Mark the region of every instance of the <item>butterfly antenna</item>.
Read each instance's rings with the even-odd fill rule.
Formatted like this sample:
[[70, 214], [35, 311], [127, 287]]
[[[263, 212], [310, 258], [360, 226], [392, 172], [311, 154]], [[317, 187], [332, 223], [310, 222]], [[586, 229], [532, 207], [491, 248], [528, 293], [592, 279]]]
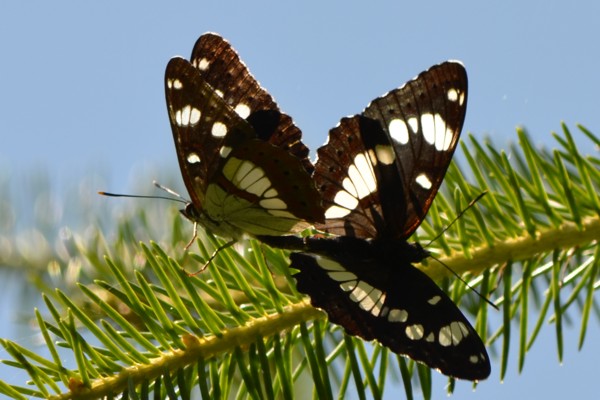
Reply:
[[473, 287], [468, 283], [458, 274], [451, 268], [439, 259], [434, 256], [430, 254], [429, 256], [433, 259], [440, 263], [458, 279], [465, 284], [467, 288], [468, 288], [478, 295], [478, 296], [495, 309], [498, 310], [500, 309], [491, 301], [486, 297], [481, 294], [478, 290]]
[[446, 232], [447, 232], [452, 225], [457, 222], [460, 217], [467, 211], [472, 207], [484, 196], [489, 192], [485, 191], [484, 191], [481, 193], [474, 199], [461, 211], [459, 213], [450, 224], [447, 225], [440, 233], [424, 246], [425, 248], [429, 247], [432, 243], [438, 239]]
[[[450, 224], [445, 227], [442, 231], [425, 246], [426, 248], [430, 245], [440, 237], [468, 210], [472, 207], [482, 198], [487, 194], [487, 191], [484, 191], [475, 198], [461, 211], [459, 213]], [[497, 306], [477, 290], [470, 285], [460, 276], [452, 269], [440, 260], [434, 256], [430, 255], [433, 259], [437, 261], [441, 264], [457, 278], [461, 281], [471, 290], [475, 293], [486, 302], [494, 308], [498, 310]]]
[[158, 182], [157, 181], [153, 181], [153, 185], [158, 188], [182, 200], [183, 202], [187, 203], [191, 202], [190, 201], [186, 199], [178, 193], [169, 188], [162, 185]]
[[107, 192], [103, 191], [99, 191], [98, 194], [111, 197], [122, 197], [135, 198], [158, 199], [163, 199], [167, 200], [180, 202], [186, 204], [190, 203], [190, 201], [185, 199], [184, 197], [179, 194], [168, 188], [163, 186], [157, 182], [153, 180], [153, 184], [158, 188], [162, 190], [175, 197], [176, 198], [164, 196], [144, 195], [139, 195], [123, 194]]

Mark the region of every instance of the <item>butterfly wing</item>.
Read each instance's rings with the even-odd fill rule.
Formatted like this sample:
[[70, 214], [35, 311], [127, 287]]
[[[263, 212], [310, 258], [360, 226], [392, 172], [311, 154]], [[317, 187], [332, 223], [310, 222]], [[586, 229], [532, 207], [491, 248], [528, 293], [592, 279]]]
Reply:
[[326, 311], [331, 321], [344, 327], [347, 333], [369, 340], [376, 340], [396, 353], [407, 355], [447, 375], [463, 379], [480, 380], [490, 375], [490, 363], [484, 344], [466, 318], [446, 294], [426, 275], [411, 265], [429, 255], [422, 247], [405, 242], [425, 217], [443, 179], [458, 141], [466, 110], [467, 76], [461, 64], [448, 62], [431, 68], [403, 86], [375, 100], [359, 115], [342, 119], [339, 125], [330, 131], [328, 143], [319, 149], [314, 180], [323, 197], [327, 221], [319, 228], [341, 236], [331, 239], [308, 238], [298, 241], [284, 240], [275, 245], [303, 251], [291, 255], [291, 267], [300, 271], [296, 276], [298, 290], [310, 296], [312, 304]]
[[[314, 176], [316, 186], [322, 195], [325, 212], [326, 223], [317, 226], [318, 228], [337, 235], [365, 238], [374, 238], [382, 234], [386, 223], [383, 206], [386, 199], [383, 191], [388, 191], [398, 200], [403, 201], [402, 193], [396, 193], [403, 189], [398, 175], [395, 180], [389, 177], [389, 185], [384, 185], [384, 174], [390, 172], [397, 175], [396, 170], [379, 162], [376, 153], [377, 149], [383, 146], [388, 149], [388, 157], [393, 157], [394, 153], [389, 151], [390, 147], [388, 138], [378, 122], [359, 115], [342, 119], [339, 125], [330, 131], [327, 144], [318, 149], [316, 169]], [[397, 221], [390, 220], [391, 225]]]
[[209, 183], [221, 166], [221, 155], [229, 127], [233, 127], [244, 140], [255, 136], [249, 123], [236, 113], [213, 88], [204, 81], [199, 73], [187, 60], [180, 58], [173, 58], [168, 63], [165, 74], [165, 89], [168, 111], [180, 167], [186, 187], [194, 205], [198, 206], [204, 204], [206, 191]]
[[[256, 112], [270, 110], [279, 111], [278, 106], [270, 94], [263, 88], [250, 72], [230, 43], [217, 34], [211, 33], [206, 33], [199, 38], [194, 46], [191, 57], [191, 64], [197, 68], [205, 82], [209, 84], [216, 92], [221, 94], [226, 103], [238, 113], [243, 119]], [[276, 129], [270, 130], [268, 134], [258, 131], [261, 139], [285, 150], [300, 159], [308, 173], [313, 173], [314, 167], [308, 158], [309, 150], [301, 141], [301, 131], [287, 114], [282, 113]]]
[[309, 227], [316, 218], [323, 215], [319, 194], [301, 162], [293, 155], [259, 139], [252, 139], [236, 145], [222, 161], [214, 183], [208, 185], [204, 214], [210, 216], [210, 220], [201, 222], [216, 231], [214, 224], [218, 223], [222, 231], [226, 225], [233, 225], [240, 231], [255, 235], [282, 235], [303, 230]]
[[[239, 237], [244, 232], [254, 235], [274, 235], [297, 231], [308, 225], [304, 222], [323, 221], [323, 212], [319, 195], [309, 175], [313, 168], [307, 157], [308, 150], [300, 140], [301, 132], [291, 121], [290, 117], [280, 112], [272, 99], [253, 78], [230, 45], [218, 36], [210, 34], [201, 37], [194, 50], [194, 64], [177, 57], [169, 61], [165, 75], [165, 90], [170, 120], [182, 175], [193, 206], [186, 208], [185, 215], [217, 234], [226, 237]], [[288, 174], [285, 179], [279, 178], [283, 171]]]
[[365, 240], [363, 245], [358, 244], [338, 250], [334, 258], [304, 253], [291, 253], [291, 267], [300, 271], [295, 276], [299, 292], [310, 294], [311, 304], [324, 310], [328, 315], [330, 321], [342, 326], [348, 334], [368, 340], [376, 340], [396, 353], [406, 355], [431, 367], [440, 370], [443, 374], [461, 379], [478, 380], [487, 378], [490, 373], [490, 362], [484, 345], [475, 330], [450, 298], [425, 274], [408, 263], [402, 264], [399, 259], [390, 264], [378, 257], [364, 256], [360, 249], [368, 245]]
[[466, 112], [467, 78], [465, 68], [458, 62], [446, 62], [429, 69], [404, 85], [371, 102], [362, 114], [342, 120], [338, 126], [331, 130], [328, 143], [318, 150], [318, 160], [316, 166], [315, 181], [323, 196], [327, 222], [319, 228], [334, 234], [366, 238], [387, 237], [406, 239], [413, 233], [425, 216], [442, 181], [456, 147]]

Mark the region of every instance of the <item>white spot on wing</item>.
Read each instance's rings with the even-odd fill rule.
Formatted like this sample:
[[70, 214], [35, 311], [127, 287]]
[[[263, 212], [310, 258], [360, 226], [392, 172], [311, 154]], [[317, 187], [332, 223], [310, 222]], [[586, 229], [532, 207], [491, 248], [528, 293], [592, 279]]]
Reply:
[[[239, 186], [239, 182], [241, 182], [253, 169], [257, 168], [253, 163], [246, 161], [242, 161], [234, 157], [232, 157], [226, 164], [223, 169], [224, 175], [233, 183]], [[231, 167], [236, 167], [235, 171], [235, 175], [231, 178], [231, 173], [234, 169]]]
[[201, 113], [199, 109], [195, 108], [191, 108], [191, 111], [189, 121], [190, 125], [195, 125], [199, 122], [201, 115]]
[[381, 290], [375, 288], [363, 281], [359, 281], [352, 291], [349, 295], [350, 299], [358, 303], [360, 308], [366, 311], [370, 311], [374, 316], [378, 316], [386, 296]]
[[264, 199], [259, 202], [260, 206], [266, 209], [271, 210], [283, 210], [287, 209], [287, 205], [285, 202], [278, 198], [273, 198], [271, 199]]
[[359, 200], [376, 191], [377, 189], [377, 184], [372, 165], [364, 152], [356, 156], [354, 160], [354, 164], [350, 166], [348, 173], [349, 177], [353, 181], [356, 188]]
[[278, 194], [277, 190], [274, 188], [270, 188], [270, 189], [266, 191], [263, 195], [263, 197], [268, 198], [276, 197]]
[[350, 272], [346, 271], [334, 271], [332, 272], [328, 272], [328, 275], [334, 280], [338, 282], [344, 282], [349, 281], [356, 280], [356, 275]]
[[225, 136], [227, 133], [227, 129], [226, 125], [221, 122], [215, 122], [212, 127], [211, 132], [212, 136], [220, 138]]
[[227, 146], [222, 146], [220, 150], [219, 149], [219, 153], [222, 158], [226, 158], [230, 153], [232, 149], [231, 147]]
[[201, 114], [200, 110], [190, 105], [186, 105], [182, 109], [175, 111], [175, 120], [177, 125], [182, 127], [193, 126], [197, 124], [200, 120]]
[[381, 163], [386, 165], [390, 165], [394, 163], [395, 157], [395, 153], [392, 147], [387, 145], [377, 145], [375, 148], [377, 159]]
[[177, 90], [182, 89], [183, 85], [181, 81], [178, 79], [168, 79], [167, 82], [167, 87], [170, 89], [175, 89]]
[[421, 115], [421, 121], [422, 133], [426, 142], [430, 144], [435, 144], [435, 137], [436, 133], [433, 114], [429, 113], [425, 113]]
[[[247, 187], [246, 190], [248, 192], [256, 195], [262, 197], [263, 193], [268, 190], [271, 185], [271, 181], [265, 176], [262, 177]], [[267, 202], [270, 201], [279, 200], [285, 205], [285, 203], [277, 198], [272, 198], [266, 199], [260, 201], [261, 206], [263, 205], [263, 201]], [[276, 207], [276, 209], [286, 209], [287, 206], [283, 207]], [[275, 208], [273, 207], [263, 207], [266, 208]]]
[[375, 306], [371, 309], [371, 313], [376, 317], [380, 315], [383, 308], [386, 297], [386, 293], [381, 293], [377, 299]]
[[435, 335], [432, 333], [431, 333], [425, 338], [426, 342], [427, 342], [431, 343], [435, 341]]
[[431, 305], [435, 305], [441, 300], [441, 296], [437, 295], [429, 299], [428, 302]]
[[346, 271], [346, 269], [340, 264], [335, 261], [328, 258], [323, 257], [319, 257], [317, 260], [318, 265], [322, 268], [328, 271]]
[[381, 298], [382, 296], [385, 300], [385, 295], [380, 290], [373, 288], [369, 293], [367, 297], [362, 300], [359, 305], [362, 309], [366, 311], [370, 311], [374, 316], [378, 316], [380, 311], [379, 307], [375, 307]]
[[378, 298], [381, 296], [382, 292], [376, 289], [374, 289], [370, 292], [369, 292], [368, 296], [361, 301], [359, 305], [362, 309], [366, 311], [370, 311], [374, 306]]
[[[232, 182], [237, 185], [237, 187], [243, 190], [246, 190], [260, 179], [266, 175], [262, 169], [247, 161], [245, 161], [241, 166], [247, 165], [251, 166], [249, 170], [243, 173], [239, 172], [236, 175], [236, 180]], [[263, 190], [261, 194], [265, 191]]]
[[[409, 139], [409, 135], [408, 128], [406, 124], [403, 120], [399, 119], [393, 119], [389, 124], [388, 128], [391, 136], [393, 140], [403, 145], [408, 143]], [[415, 129], [412, 130], [415, 131]]]
[[469, 361], [473, 364], [477, 364], [479, 361], [479, 356], [475, 355], [471, 355], [469, 358]]
[[463, 322], [458, 321], [454, 321], [448, 325], [441, 328], [439, 334], [439, 342], [441, 346], [447, 347], [451, 345], [456, 346], [465, 338], [469, 335], [469, 330]]
[[245, 119], [249, 116], [251, 111], [248, 105], [247, 105], [243, 103], [239, 103], [234, 109], [234, 110], [241, 118]]
[[202, 58], [197, 64], [197, 68], [202, 71], [204, 71], [209, 67], [210, 63], [206, 58]]
[[439, 336], [439, 344], [445, 347], [449, 346], [452, 342], [451, 334], [451, 330], [449, 326], [445, 326], [440, 329]]
[[414, 324], [414, 325], [407, 326], [405, 329], [405, 333], [408, 338], [412, 340], [419, 340], [423, 337], [424, 333], [424, 329], [422, 325], [418, 324]]
[[418, 131], [418, 121], [416, 117], [410, 117], [407, 121], [413, 133], [417, 133]]
[[349, 295], [351, 299], [355, 302], [360, 302], [368, 296], [369, 292], [373, 290], [373, 287], [367, 283], [363, 281], [359, 281], [358, 284], [354, 290]]
[[187, 157], [187, 162], [191, 164], [199, 163], [201, 161], [199, 156], [195, 153], [189, 153]]
[[448, 128], [444, 120], [440, 114], [425, 113], [421, 115], [421, 124], [425, 141], [430, 144], [435, 146], [436, 150], [441, 151], [445, 151], [449, 149], [453, 135], [452, 130]]
[[419, 184], [422, 188], [427, 190], [431, 189], [432, 185], [432, 183], [429, 179], [425, 174], [422, 173], [418, 175], [415, 180], [417, 184]]
[[367, 152], [359, 153], [354, 159], [354, 163], [348, 168], [348, 176], [342, 181], [342, 185], [345, 190], [340, 190], [334, 197], [334, 205], [328, 208], [324, 214], [327, 219], [341, 218], [347, 215], [358, 206], [359, 200], [369, 195], [377, 190], [377, 184], [372, 162], [371, 158]]
[[408, 318], [408, 313], [406, 310], [400, 309], [391, 309], [389, 312], [388, 317], [388, 321], [391, 322], [405, 322]]
[[442, 150], [446, 151], [450, 148], [454, 134], [451, 128], [447, 126], [445, 135], [444, 140], [441, 146], [442, 148]]
[[[376, 155], [373, 149], [369, 149], [367, 153], [368, 154], [368, 158], [372, 165], [375, 166], [378, 164], [378, 160]], [[379, 144], [378, 146], [380, 146]]]
[[[347, 178], [344, 178], [342, 182], [342, 186], [345, 188], [349, 195], [350, 195], [354, 197], [358, 197], [358, 194], [352, 180], [350, 178], [346, 177]], [[343, 205], [344, 204], [338, 203], [339, 204]]]
[[452, 132], [448, 129], [444, 120], [440, 114], [435, 114], [434, 118], [435, 132], [435, 143], [437, 151], [444, 151], [448, 150], [452, 136]]
[[326, 210], [325, 214], [325, 218], [328, 219], [333, 219], [342, 218], [348, 215], [352, 210], [344, 208], [337, 206], [332, 206]]
[[358, 283], [358, 281], [356, 280], [349, 280], [351, 281], [344, 282], [340, 284], [340, 288], [344, 291], [346, 292], [354, 290], [354, 289]]
[[[353, 196], [349, 193], [345, 191], [339, 191], [334, 198], [334, 203], [335, 203], [342, 207], [331, 206], [327, 211], [326, 216], [332, 208], [339, 208], [345, 212], [344, 216], [349, 213], [349, 210], [353, 210], [358, 204], [357, 198]], [[331, 216], [327, 218], [332, 218]]]
[[458, 91], [454, 88], [449, 88], [447, 92], [447, 98], [449, 101], [456, 102], [458, 99]]

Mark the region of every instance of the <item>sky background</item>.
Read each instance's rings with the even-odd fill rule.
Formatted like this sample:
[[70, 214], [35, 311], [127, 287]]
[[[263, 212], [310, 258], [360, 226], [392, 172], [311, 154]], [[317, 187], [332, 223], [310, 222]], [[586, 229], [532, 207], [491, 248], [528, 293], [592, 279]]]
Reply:
[[[11, 182], [19, 197], [19, 180], [34, 170], [43, 171], [59, 186], [100, 173], [95, 190], [130, 192], [133, 187], [172, 177], [178, 167], [164, 100], [163, 75], [167, 60], [176, 55], [188, 57], [197, 38], [206, 31], [217, 32], [229, 40], [255, 76], [303, 131], [305, 142], [313, 151], [325, 141], [327, 133], [343, 116], [359, 113], [372, 99], [400, 85], [432, 65], [448, 59], [462, 60], [469, 74], [468, 109], [464, 129], [480, 139], [491, 138], [499, 150], [516, 141], [515, 126], [526, 126], [537, 146], [555, 147], [550, 132], [561, 130], [560, 121], [566, 122], [585, 151], [597, 153], [574, 127], [577, 122], [600, 135], [600, 2], [496, 1], [412, 1], [306, 1], [291, 5], [273, 1], [213, 2], [104, 1], [100, 2], [7, 0], [0, 3], [0, 174]], [[567, 336], [564, 363], [558, 366], [553, 326], [546, 327], [527, 358], [524, 374], [516, 374], [516, 351], [511, 354], [509, 373], [503, 384], [499, 382], [499, 364], [493, 364], [492, 376], [472, 393], [470, 383], [458, 383], [454, 398], [517, 399], [535, 395], [545, 399], [588, 398], [597, 391], [597, 358], [600, 353], [598, 321], [592, 321], [583, 351], [576, 351], [576, 330]], [[8, 290], [0, 294], [1, 318], [11, 321], [0, 328], [0, 337], [18, 337], [9, 327], [14, 322]], [[445, 398], [443, 377], [435, 380], [434, 398]], [[174, 189], [186, 193], [181, 180]], [[403, 393], [390, 391], [386, 397], [392, 398]]]

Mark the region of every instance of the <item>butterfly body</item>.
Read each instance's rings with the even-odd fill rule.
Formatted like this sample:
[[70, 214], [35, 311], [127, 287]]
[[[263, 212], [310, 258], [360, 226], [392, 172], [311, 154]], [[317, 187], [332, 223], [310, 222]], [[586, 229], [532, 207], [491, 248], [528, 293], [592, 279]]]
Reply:
[[326, 221], [316, 227], [336, 237], [302, 239], [295, 237], [261, 238], [272, 246], [299, 251], [290, 255], [291, 267], [299, 271], [295, 276], [298, 290], [308, 295], [313, 305], [326, 311], [331, 321], [342, 326], [347, 333], [369, 340], [376, 340], [398, 354], [404, 354], [452, 377], [473, 380], [485, 379], [490, 374], [490, 362], [484, 345], [478, 334], [452, 300], [425, 274], [414, 266], [430, 254], [418, 244], [407, 241], [424, 219], [442, 181], [456, 147], [466, 111], [467, 77], [463, 66], [456, 62], [448, 62], [432, 67], [404, 85], [376, 99], [360, 114], [342, 119], [330, 132], [328, 142], [318, 150], [314, 178], [323, 199]]
[[289, 116], [281, 112], [272, 98], [257, 82], [228, 42], [217, 35], [208, 33], [200, 37], [195, 46], [190, 61], [177, 57], [170, 60], [165, 73], [165, 90], [168, 110], [180, 167], [191, 201], [182, 214], [219, 236], [236, 239], [245, 234], [256, 235], [279, 235], [302, 230], [314, 223], [324, 221], [320, 197], [310, 176], [314, 168], [308, 158], [308, 150], [301, 140], [301, 133]]

